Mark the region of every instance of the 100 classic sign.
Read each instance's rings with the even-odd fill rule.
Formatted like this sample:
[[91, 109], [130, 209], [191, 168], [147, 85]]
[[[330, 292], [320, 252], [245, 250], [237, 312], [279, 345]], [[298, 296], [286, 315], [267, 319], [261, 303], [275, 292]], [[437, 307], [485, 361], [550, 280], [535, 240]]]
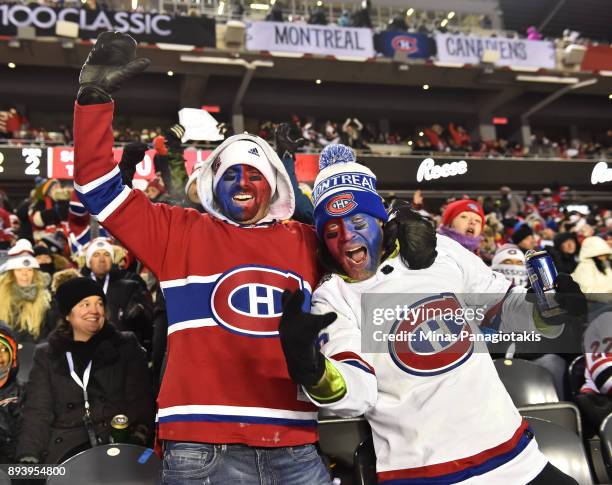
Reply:
[[79, 38], [84, 39], [94, 38], [100, 33], [106, 31], [117, 31], [134, 35], [139, 42], [160, 42], [215, 47], [215, 19], [188, 17], [173, 17], [165, 14], [64, 8], [59, 9], [41, 5], [24, 5], [7, 3], [0, 5], [0, 35], [16, 35], [18, 27], [34, 27], [38, 36], [54, 36], [56, 23], [61, 20], [79, 24]]

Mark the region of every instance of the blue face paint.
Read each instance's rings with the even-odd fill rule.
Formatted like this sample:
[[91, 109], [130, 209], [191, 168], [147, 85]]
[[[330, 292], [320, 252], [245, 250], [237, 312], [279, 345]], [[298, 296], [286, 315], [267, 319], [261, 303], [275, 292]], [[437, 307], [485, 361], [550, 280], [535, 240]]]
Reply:
[[215, 189], [215, 196], [223, 214], [234, 221], [242, 223], [254, 223], [261, 219], [267, 211], [271, 193], [270, 185], [258, 169], [244, 164], [231, 166], [224, 172]]
[[325, 244], [332, 255], [350, 278], [359, 281], [369, 278], [375, 273], [380, 261], [382, 250], [382, 229], [379, 219], [364, 213], [359, 213], [339, 218], [335, 218], [328, 221], [325, 226], [323, 233]]

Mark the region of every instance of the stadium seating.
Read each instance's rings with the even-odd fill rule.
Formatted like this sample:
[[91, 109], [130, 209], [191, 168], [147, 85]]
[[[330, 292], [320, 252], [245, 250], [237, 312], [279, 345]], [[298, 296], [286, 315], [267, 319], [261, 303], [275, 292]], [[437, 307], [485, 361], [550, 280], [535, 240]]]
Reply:
[[582, 424], [578, 407], [572, 403], [566, 402], [560, 402], [558, 403], [549, 403], [519, 407], [519, 412], [524, 416], [547, 420], [572, 431], [579, 436], [582, 436]]
[[75, 477], [87, 477], [82, 483], [89, 485], [109, 485], [113, 484], [152, 485], [159, 483], [161, 468], [161, 462], [151, 449], [129, 444], [110, 444], [89, 449], [78, 454], [65, 461], [62, 465], [65, 471], [62, 475], [53, 476], [48, 478], [46, 483], [50, 485], [75, 485]]
[[499, 376], [511, 397], [514, 403], [518, 407], [546, 403], [558, 403], [559, 399], [554, 384], [553, 378], [548, 370], [531, 362], [519, 359], [496, 359], [494, 363]]
[[610, 480], [612, 481], [612, 413], [602, 422], [600, 429], [600, 436], [603, 456], [606, 466]]
[[533, 431], [540, 449], [553, 465], [565, 473], [573, 477], [581, 485], [590, 485], [594, 483], [586, 453], [584, 446], [580, 438], [573, 432], [549, 421], [531, 417], [525, 419], [527, 419]]
[[319, 419], [319, 443], [320, 451], [332, 462], [335, 475], [339, 475], [338, 469], [342, 468], [350, 470], [349, 477], [343, 478], [343, 483], [347, 482], [362, 485], [376, 485], [375, 467], [376, 462], [372, 440], [370, 426], [363, 417], [346, 419], [327, 417]]
[[570, 388], [572, 396], [576, 396], [579, 392], [581, 388], [585, 381], [584, 373], [585, 369], [585, 360], [584, 355], [580, 355], [573, 360], [569, 367], [568, 373], [569, 377], [570, 384]]

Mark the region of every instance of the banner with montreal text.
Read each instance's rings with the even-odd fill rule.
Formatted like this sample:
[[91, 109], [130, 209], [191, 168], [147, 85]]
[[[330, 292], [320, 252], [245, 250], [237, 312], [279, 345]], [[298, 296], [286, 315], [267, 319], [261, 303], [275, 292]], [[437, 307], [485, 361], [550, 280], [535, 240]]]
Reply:
[[252, 21], [247, 23], [246, 34], [246, 46], [249, 51], [275, 51], [322, 55], [352, 57], [374, 57], [373, 36], [371, 29], [363, 28], [356, 28], [302, 24], [283, 22]]

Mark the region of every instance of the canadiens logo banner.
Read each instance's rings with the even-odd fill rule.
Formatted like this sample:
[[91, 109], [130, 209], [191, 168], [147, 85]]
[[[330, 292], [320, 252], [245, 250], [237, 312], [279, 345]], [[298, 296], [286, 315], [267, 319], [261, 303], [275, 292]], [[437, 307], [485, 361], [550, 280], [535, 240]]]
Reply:
[[427, 35], [415, 33], [391, 32], [386, 31], [375, 34], [374, 41], [376, 51], [381, 53], [387, 57], [393, 57], [397, 54], [407, 58], [418, 59], [426, 59], [434, 55], [435, 51], [435, 41]]

